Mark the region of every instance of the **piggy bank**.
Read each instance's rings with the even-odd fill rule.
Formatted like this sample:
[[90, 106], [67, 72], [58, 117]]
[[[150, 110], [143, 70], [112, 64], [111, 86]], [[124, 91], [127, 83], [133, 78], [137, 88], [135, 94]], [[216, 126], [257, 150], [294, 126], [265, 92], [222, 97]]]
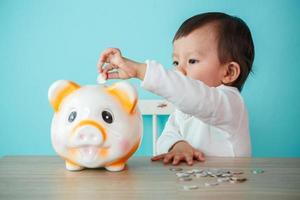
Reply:
[[142, 118], [137, 105], [138, 97], [135, 89], [128, 82], [122, 82], [116, 83], [110, 86], [100, 85], [93, 85], [81, 86], [71, 81], [62, 80], [58, 80], [51, 85], [48, 92], [48, 96], [50, 103], [54, 110], [54, 114], [51, 127], [51, 136], [52, 144], [57, 154], [65, 160], [66, 168], [72, 171], [81, 170], [85, 168], [95, 168], [102, 167], [110, 171], [120, 171], [124, 169], [126, 162], [130, 157], [138, 148], [141, 142], [142, 136]]

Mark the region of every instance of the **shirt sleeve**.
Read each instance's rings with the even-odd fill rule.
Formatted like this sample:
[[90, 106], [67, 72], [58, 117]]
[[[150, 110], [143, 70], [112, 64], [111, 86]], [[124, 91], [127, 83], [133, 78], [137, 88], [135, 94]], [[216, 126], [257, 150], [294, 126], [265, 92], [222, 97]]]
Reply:
[[233, 87], [224, 86], [214, 87], [210, 87], [198, 80], [195, 80], [185, 76], [176, 70], [166, 70], [162, 65], [155, 61], [146, 60], [147, 67], [144, 79], [141, 85], [143, 88], [158, 95], [163, 97], [173, 104], [179, 110], [185, 113], [193, 116], [201, 120], [206, 123], [226, 130], [239, 127], [240, 117], [244, 107], [242, 100], [238, 91], [234, 91], [234, 89], [227, 89]]
[[175, 116], [173, 112], [169, 117], [167, 122], [161, 135], [158, 139], [157, 142], [157, 153], [160, 154], [167, 153], [169, 150], [176, 142], [185, 140], [181, 134], [175, 120]]

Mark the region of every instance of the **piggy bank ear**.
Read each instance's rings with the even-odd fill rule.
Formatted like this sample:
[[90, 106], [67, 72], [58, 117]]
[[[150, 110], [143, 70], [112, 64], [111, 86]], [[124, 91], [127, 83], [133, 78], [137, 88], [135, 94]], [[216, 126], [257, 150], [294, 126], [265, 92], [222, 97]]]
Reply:
[[65, 80], [58, 80], [51, 85], [48, 91], [48, 97], [49, 101], [55, 112], [57, 112], [59, 109], [61, 103], [64, 98], [76, 90], [80, 88], [81, 87], [77, 84], [73, 82]]
[[130, 114], [135, 112], [135, 109], [137, 105], [137, 97], [138, 99], [137, 93], [135, 89], [132, 85], [127, 82], [123, 81], [124, 82], [119, 82], [112, 85], [106, 88], [106, 91], [117, 99], [127, 112], [130, 113]]

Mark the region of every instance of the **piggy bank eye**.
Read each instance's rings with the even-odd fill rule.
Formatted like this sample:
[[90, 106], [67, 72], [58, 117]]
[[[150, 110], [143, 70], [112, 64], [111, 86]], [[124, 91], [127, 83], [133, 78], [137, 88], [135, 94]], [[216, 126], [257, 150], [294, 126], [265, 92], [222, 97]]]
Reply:
[[76, 119], [77, 113], [76, 111], [72, 111], [69, 116], [68, 119], [68, 120], [70, 123], [74, 121]]
[[113, 122], [113, 118], [112, 113], [106, 110], [105, 110], [103, 111], [102, 112], [102, 117], [105, 122], [111, 124]]

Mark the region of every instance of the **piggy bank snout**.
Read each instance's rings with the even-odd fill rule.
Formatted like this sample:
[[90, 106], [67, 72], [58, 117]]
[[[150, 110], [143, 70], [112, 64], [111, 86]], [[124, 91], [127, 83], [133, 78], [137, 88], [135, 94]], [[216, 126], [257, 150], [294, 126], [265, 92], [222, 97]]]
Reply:
[[95, 127], [91, 126], [83, 126], [79, 128], [75, 131], [75, 132], [71, 138], [70, 145], [74, 147], [87, 146], [100, 146], [103, 144], [104, 140], [103, 135], [100, 130]]

